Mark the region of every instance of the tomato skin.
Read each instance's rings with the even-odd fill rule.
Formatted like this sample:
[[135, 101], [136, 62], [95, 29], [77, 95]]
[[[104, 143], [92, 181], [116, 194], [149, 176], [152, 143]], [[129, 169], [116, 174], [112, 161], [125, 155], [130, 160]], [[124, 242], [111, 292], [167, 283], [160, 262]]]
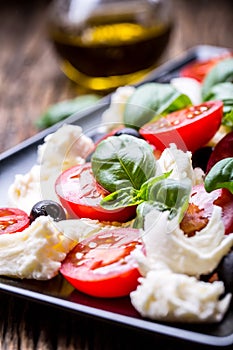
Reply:
[[224, 59], [231, 56], [231, 52], [226, 54], [206, 60], [202, 61], [199, 60], [186, 65], [180, 70], [180, 76], [185, 77], [187, 77], [195, 79], [199, 82], [202, 82], [211, 69], [219, 62]]
[[59, 272], [78, 290], [89, 295], [97, 297], [109, 298], [126, 296], [132, 291], [136, 289], [140, 275], [136, 263], [130, 254], [134, 249], [142, 247], [140, 239], [140, 230], [129, 228], [119, 228], [101, 232], [82, 241], [69, 253], [63, 262]]
[[208, 171], [219, 161], [225, 158], [232, 157], [233, 157], [233, 131], [224, 136], [217, 144], [212, 152], [208, 161], [207, 166], [206, 172], [210, 172]]
[[95, 220], [114, 222], [112, 221], [125, 222], [136, 216], [136, 206], [113, 210], [106, 210], [100, 206], [100, 202], [104, 195], [109, 193], [101, 187], [95, 180], [91, 170], [91, 166], [90, 162], [85, 164], [75, 166], [63, 172], [56, 181], [55, 186], [55, 190], [63, 207], [65, 208], [72, 217], [89, 218]]
[[171, 113], [156, 121], [145, 124], [139, 131], [142, 136], [150, 143], [154, 145], [158, 149], [162, 151], [170, 145], [170, 143], [175, 143], [177, 147], [185, 151], [188, 150], [193, 152], [206, 144], [214, 135], [220, 127], [223, 114], [223, 103], [220, 101], [208, 101], [197, 106], [193, 106]]
[[17, 208], [10, 208], [4, 207], [6, 208], [0, 208], [0, 234], [11, 234], [16, 232], [20, 232], [22, 231], [30, 225], [30, 219], [28, 215], [24, 211]]
[[222, 209], [222, 218], [225, 228], [225, 234], [233, 233], [233, 194], [225, 188], [215, 190], [209, 193], [205, 189], [203, 184], [194, 186], [191, 195], [191, 202], [199, 207], [199, 208], [204, 209], [204, 215], [208, 218], [210, 218], [212, 214], [214, 205], [219, 205]]

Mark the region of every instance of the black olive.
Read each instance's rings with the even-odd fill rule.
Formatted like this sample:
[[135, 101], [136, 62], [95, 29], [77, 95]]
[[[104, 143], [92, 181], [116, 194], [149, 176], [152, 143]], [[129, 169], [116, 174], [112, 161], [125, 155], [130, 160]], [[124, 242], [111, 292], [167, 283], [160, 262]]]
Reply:
[[66, 215], [64, 210], [62, 206], [58, 203], [54, 201], [50, 200], [42, 200], [34, 205], [31, 210], [30, 215], [30, 220], [31, 222], [35, 220], [37, 217], [42, 216], [51, 216], [54, 220], [55, 221], [65, 220], [66, 219]]
[[86, 157], [85, 161], [87, 162], [91, 162], [92, 154], [93, 156], [94, 151], [92, 152]]
[[106, 136], [106, 132], [98, 132], [94, 134], [93, 134], [90, 136], [93, 142], [96, 143]]
[[116, 131], [113, 136], [118, 136], [126, 134], [127, 135], [133, 136], [138, 138], [142, 138], [142, 137], [137, 130], [136, 130], [132, 128], [123, 128], [121, 129]]
[[233, 293], [233, 251], [230, 252], [230, 253], [223, 257], [223, 258], [217, 268], [217, 271], [219, 279], [223, 281], [225, 286], [226, 292], [228, 292]]
[[193, 168], [198, 167], [199, 167], [205, 172], [206, 172], [207, 164], [211, 154], [213, 150], [213, 148], [208, 146], [204, 147], [203, 147], [194, 152], [192, 156], [192, 164]]

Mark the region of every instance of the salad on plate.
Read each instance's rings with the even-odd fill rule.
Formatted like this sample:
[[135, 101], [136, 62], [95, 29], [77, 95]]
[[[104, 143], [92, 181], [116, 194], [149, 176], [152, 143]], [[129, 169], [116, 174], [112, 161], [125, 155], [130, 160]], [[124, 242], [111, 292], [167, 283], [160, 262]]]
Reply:
[[200, 323], [205, 322], [221, 322], [231, 305], [233, 289], [233, 137], [233, 59], [231, 54], [202, 64], [202, 77], [193, 74], [198, 65], [188, 67], [168, 83], [145, 83], [137, 87], [131, 86], [120, 87], [112, 95], [110, 104], [103, 113], [101, 126], [95, 133], [95, 141], [78, 126], [64, 123], [57, 131], [45, 137], [44, 142], [38, 147], [36, 164], [25, 174], [17, 174], [8, 191], [8, 206], [0, 208], [0, 275], [20, 279], [49, 280], [60, 274], [76, 289], [91, 296], [102, 298], [118, 298], [128, 295], [135, 309], [144, 317], [159, 321]]

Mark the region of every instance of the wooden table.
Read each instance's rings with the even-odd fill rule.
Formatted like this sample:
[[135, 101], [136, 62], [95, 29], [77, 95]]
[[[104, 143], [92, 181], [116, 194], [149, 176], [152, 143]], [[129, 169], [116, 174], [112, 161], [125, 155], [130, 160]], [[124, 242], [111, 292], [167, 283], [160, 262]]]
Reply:
[[[51, 104], [78, 95], [77, 89], [61, 72], [55, 55], [45, 35], [44, 24], [48, 0], [18, 1], [0, 1], [0, 105], [0, 152], [8, 149], [36, 133], [35, 121], [42, 112]], [[185, 345], [167, 341], [161, 341], [149, 335], [71, 314], [45, 305], [41, 305], [20, 299], [14, 296], [9, 296], [2, 293], [0, 297], [0, 350], [17, 350], [74, 349], [148, 349], [163, 348], [168, 350], [178, 346], [185, 349]], [[176, 23], [170, 45], [160, 61], [164, 62], [177, 56], [189, 48], [199, 44], [207, 44], [233, 48], [232, 24], [233, 20], [233, 0], [212, 1], [202, 0], [191, 1], [187, 0], [174, 0]]]

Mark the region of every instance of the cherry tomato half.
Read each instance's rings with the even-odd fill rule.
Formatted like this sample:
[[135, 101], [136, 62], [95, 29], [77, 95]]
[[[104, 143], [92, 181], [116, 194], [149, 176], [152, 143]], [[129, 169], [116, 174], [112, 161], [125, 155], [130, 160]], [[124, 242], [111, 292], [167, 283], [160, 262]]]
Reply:
[[137, 248], [140, 249], [142, 245], [140, 238], [140, 230], [129, 228], [118, 228], [101, 232], [82, 241], [70, 252], [62, 263], [60, 270], [61, 274], [77, 289], [80, 291], [93, 296], [106, 298], [126, 296], [132, 291], [136, 289], [140, 275], [135, 259], [129, 254]]
[[9, 234], [22, 231], [27, 227], [29, 226], [30, 222], [30, 220], [27, 214], [22, 210], [15, 208], [0, 208], [0, 234], [4, 234], [7, 233]]
[[169, 147], [170, 143], [175, 143], [179, 149], [195, 151], [206, 144], [214, 135], [220, 127], [223, 114], [223, 103], [220, 101], [209, 101], [199, 105], [190, 107], [173, 112], [158, 120], [144, 125], [139, 131], [142, 136], [150, 143], [154, 145], [157, 149], [162, 150]]
[[70, 215], [82, 218], [88, 218], [96, 220], [114, 222], [112, 221], [125, 222], [136, 216], [136, 210], [135, 206], [112, 210], [108, 210], [104, 209], [100, 206], [100, 202], [104, 195], [108, 194], [96, 181], [92, 173], [90, 162], [85, 164], [75, 166], [63, 172], [58, 178], [55, 184], [55, 190], [64, 208], [68, 211]]
[[233, 54], [230, 53], [226, 53], [226, 54], [206, 60], [201, 61], [199, 60], [186, 65], [180, 70], [180, 75], [183, 77], [189, 77], [195, 79], [200, 82], [202, 82], [211, 69], [219, 62], [224, 59], [225, 59]]
[[189, 235], [195, 231], [195, 230], [199, 230], [206, 226], [207, 223], [212, 214], [214, 205], [219, 205], [222, 209], [222, 218], [225, 228], [225, 234], [233, 233], [233, 194], [226, 189], [218, 189], [208, 193], [205, 189], [203, 184], [200, 184], [193, 187], [190, 199], [189, 207], [181, 223], [181, 228]]

